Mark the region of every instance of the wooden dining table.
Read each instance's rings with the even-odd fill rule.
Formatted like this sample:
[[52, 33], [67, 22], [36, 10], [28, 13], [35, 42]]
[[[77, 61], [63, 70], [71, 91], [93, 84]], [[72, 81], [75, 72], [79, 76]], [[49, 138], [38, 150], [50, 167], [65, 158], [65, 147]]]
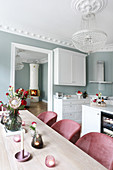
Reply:
[[[29, 152], [31, 155], [30, 159], [24, 162], [18, 162], [15, 157], [15, 154], [21, 150], [21, 142], [16, 143], [13, 139], [13, 136], [6, 136], [4, 129], [4, 127], [1, 123], [0, 126], [0, 170], [47, 170], [51, 169], [56, 170], [105, 170], [106, 168], [99, 163], [81, 150], [69, 141], [55, 131], [50, 127], [44, 123], [27, 110], [22, 110], [21, 112], [20, 110], [20, 115], [23, 121], [25, 121], [25, 126], [22, 127], [26, 129], [27, 132], [24, 135], [24, 147], [25, 151]], [[44, 146], [42, 149], [36, 149], [31, 146], [31, 144], [32, 138], [30, 130], [30, 126], [33, 121], [37, 122], [37, 129], [38, 133], [42, 135]], [[45, 165], [45, 159], [47, 155], [53, 155], [55, 159], [55, 167], [50, 168]]]

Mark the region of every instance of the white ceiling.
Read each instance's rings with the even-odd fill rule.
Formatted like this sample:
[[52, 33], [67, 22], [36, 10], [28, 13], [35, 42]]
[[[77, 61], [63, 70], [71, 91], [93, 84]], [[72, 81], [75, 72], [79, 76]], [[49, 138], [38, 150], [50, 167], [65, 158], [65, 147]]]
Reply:
[[48, 55], [44, 53], [37, 52], [26, 50], [16, 49], [16, 57], [18, 54], [21, 58], [21, 61], [25, 63], [37, 63], [42, 64], [48, 62]]
[[[0, 0], [0, 30], [31, 37], [32, 38], [40, 39], [42, 40], [59, 44], [66, 46], [73, 46], [71, 42], [71, 38], [72, 34], [80, 29], [81, 14], [78, 12], [74, 12], [71, 7], [71, 0], [17, 0], [12, 0], [8, 1], [4, 0]], [[107, 33], [108, 37], [107, 45], [108, 44], [112, 44], [113, 42], [113, 0], [108, 0], [108, 3], [105, 9], [101, 12], [96, 15], [97, 27]]]

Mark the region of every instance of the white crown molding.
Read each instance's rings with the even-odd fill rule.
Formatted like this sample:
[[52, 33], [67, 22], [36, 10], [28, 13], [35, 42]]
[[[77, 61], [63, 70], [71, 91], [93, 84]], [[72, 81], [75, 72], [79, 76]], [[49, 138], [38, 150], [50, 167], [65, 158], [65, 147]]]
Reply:
[[[43, 35], [35, 34], [33, 34], [33, 33], [21, 30], [18, 30], [18, 29], [7, 26], [0, 25], [0, 31], [6, 32], [22, 36], [38, 40], [51, 43], [54, 44], [56, 44], [61, 46], [70, 47], [68, 48], [76, 49], [74, 46], [71, 42], [68, 41], [70, 40], [64, 41], [60, 40], [59, 38], [57, 39], [52, 38], [48, 36], [48, 37]], [[108, 52], [106, 51], [111, 52], [113, 51], [113, 44], [106, 44], [108, 45], [104, 45], [106, 46], [98, 51], [99, 52], [104, 52], [102, 51]]]
[[[71, 38], [70, 36], [70, 40], [62, 40], [62, 38], [55, 38], [51, 38], [51, 36], [46, 36], [46, 33], [45, 35], [43, 34], [44, 35], [39, 34], [35, 34], [31, 32], [28, 32], [24, 30], [19, 30], [15, 28], [10, 27], [8, 26], [0, 25], [0, 31], [6, 32], [22, 36], [38, 40], [51, 43], [54, 44], [56, 44], [62, 46], [68, 47], [74, 49], [75, 49], [75, 48], [72, 42], [71, 43]], [[56, 37], [56, 35], [54, 36]]]
[[106, 44], [105, 47], [104, 47], [97, 51], [100, 52], [113, 52], [113, 44]]

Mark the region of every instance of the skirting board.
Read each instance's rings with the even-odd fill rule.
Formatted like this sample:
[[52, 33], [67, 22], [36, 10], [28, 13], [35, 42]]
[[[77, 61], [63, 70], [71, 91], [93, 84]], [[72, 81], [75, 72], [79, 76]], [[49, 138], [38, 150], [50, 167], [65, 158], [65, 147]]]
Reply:
[[47, 101], [43, 99], [42, 98], [42, 102], [48, 103], [48, 101]]

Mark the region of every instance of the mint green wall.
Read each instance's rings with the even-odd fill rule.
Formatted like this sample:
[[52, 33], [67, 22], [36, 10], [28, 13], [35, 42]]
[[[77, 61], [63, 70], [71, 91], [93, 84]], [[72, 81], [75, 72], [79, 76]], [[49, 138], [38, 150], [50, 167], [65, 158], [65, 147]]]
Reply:
[[[7, 100], [5, 94], [7, 91], [10, 84], [10, 75], [11, 57], [11, 44], [12, 42], [17, 43], [34, 46], [36, 47], [48, 49], [52, 50], [57, 47], [64, 48], [66, 47], [59, 46], [54, 44], [48, 43], [41, 41], [28, 38], [21, 36], [16, 35], [0, 31], [0, 79], [1, 77], [0, 84], [0, 100], [3, 100], [5, 103]], [[103, 95], [113, 95], [113, 85], [100, 85], [100, 86], [97, 84], [89, 84], [89, 79], [94, 76], [94, 71], [93, 73], [92, 68], [95, 62], [95, 59], [101, 59], [103, 56], [103, 58], [106, 62], [105, 68], [106, 72], [105, 74], [106, 80], [112, 79], [110, 80], [113, 81], [113, 72], [112, 68], [113, 62], [113, 52], [109, 53], [105, 52], [107, 53], [96, 53], [91, 55], [87, 57], [87, 87], [79, 87], [59, 86], [55, 86], [53, 87], [54, 93], [60, 91], [58, 92], [62, 92], [65, 94], [75, 94], [75, 92], [79, 90], [84, 91], [87, 89], [87, 90], [89, 94], [94, 94], [98, 92], [96, 91], [100, 91], [100, 87]], [[28, 81], [24, 75], [22, 75], [23, 77], [22, 79], [20, 74], [20, 80], [18, 78], [18, 82], [20, 81], [20, 82], [24, 80], [26, 84]], [[69, 48], [65, 48], [70, 50], [77, 51]]]
[[94, 53], [89, 56], [87, 56], [87, 90], [88, 94], [95, 94], [99, 92], [103, 93], [102, 94], [102, 95], [109, 96], [113, 96], [113, 84], [94, 84], [88, 82], [91, 80], [96, 80], [96, 77], [98, 73], [97, 74], [96, 64], [98, 60], [101, 60], [105, 62], [105, 81], [112, 81], [113, 83], [113, 66], [112, 68], [113, 64], [113, 52], [97, 52], [99, 53]]
[[29, 88], [30, 82], [30, 69], [29, 64], [25, 63], [24, 64], [24, 68], [21, 70], [17, 70], [15, 73], [15, 89], [21, 88], [21, 87], [26, 90], [30, 89]]
[[[4, 101], [5, 103], [7, 100], [5, 94], [7, 91], [10, 84], [10, 76], [11, 58], [11, 44], [12, 42], [17, 43], [33, 46], [41, 48], [48, 49], [52, 50], [58, 47], [63, 48], [69, 49], [74, 51], [78, 51], [76, 50], [75, 50], [61, 46], [55, 45], [57, 44], [48, 43], [41, 41], [29, 38], [23, 37], [25, 36], [20, 36], [9, 33], [4, 32], [0, 31], [0, 79], [1, 77], [0, 84], [0, 100]], [[73, 92], [75, 91], [75, 87], [66, 87], [68, 88], [62, 86], [60, 91], [65, 89], [65, 92], [66, 90], [69, 94], [69, 91]], [[25, 75], [23, 80], [21, 79], [17, 81], [23, 81], [25, 79]], [[59, 89], [59, 87], [57, 87], [55, 89], [57, 92]], [[26, 79], [25, 81], [27, 81]], [[58, 88], [58, 90], [56, 89]]]
[[48, 99], [48, 63], [44, 63], [46, 64], [40, 64], [41, 70], [41, 79], [40, 77], [41, 80], [39, 84], [40, 84], [40, 89], [39, 87], [40, 91], [41, 97], [40, 95], [41, 99], [42, 99], [47, 101]]

